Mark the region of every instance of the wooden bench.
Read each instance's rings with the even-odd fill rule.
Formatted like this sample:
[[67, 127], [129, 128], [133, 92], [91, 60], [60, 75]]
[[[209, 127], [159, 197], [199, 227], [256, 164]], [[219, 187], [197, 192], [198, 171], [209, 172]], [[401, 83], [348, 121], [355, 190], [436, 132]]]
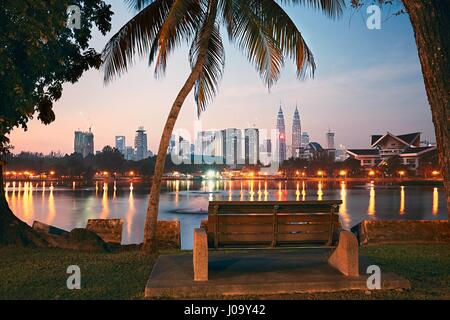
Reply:
[[[229, 249], [288, 248], [321, 247], [334, 248], [338, 239], [340, 230], [338, 211], [341, 201], [284, 201], [252, 202], [230, 201], [214, 201], [209, 203], [207, 227], [194, 230], [194, 248], [193, 252], [194, 270], [194, 280], [203, 281], [208, 280], [208, 249], [219, 250]], [[344, 236], [347, 240], [353, 236], [347, 232]]]

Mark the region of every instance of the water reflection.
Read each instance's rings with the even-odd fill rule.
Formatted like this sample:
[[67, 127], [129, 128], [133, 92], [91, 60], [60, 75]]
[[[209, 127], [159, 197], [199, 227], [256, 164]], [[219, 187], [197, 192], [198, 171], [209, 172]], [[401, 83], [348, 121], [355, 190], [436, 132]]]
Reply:
[[[52, 224], [54, 221], [56, 214], [56, 212], [54, 198], [53, 188], [51, 188], [50, 191], [48, 199], [48, 218], [47, 220], [48, 224]], [[45, 194], [43, 194], [42, 198], [45, 199]]]
[[350, 226], [350, 218], [347, 211], [347, 193], [346, 184], [343, 180], [341, 183], [340, 199], [342, 202], [341, 206], [339, 208], [339, 214], [342, 222], [344, 226], [347, 230]]
[[101, 203], [102, 207], [102, 211], [99, 218], [104, 219], [108, 218], [109, 214], [109, 209], [108, 192], [108, 188], [106, 183], [103, 188], [103, 194]]
[[[221, 201], [232, 200], [253, 201], [288, 200], [292, 201], [340, 199], [342, 203], [339, 209], [340, 220], [346, 229], [365, 219], [397, 219], [401, 217], [409, 219], [445, 219], [447, 216], [442, 188], [389, 186], [372, 183], [364, 186], [343, 181], [336, 184], [301, 180], [295, 181], [250, 180], [246, 181], [210, 181], [198, 182], [174, 181], [164, 184], [161, 197], [159, 218], [166, 220], [180, 219], [182, 227], [182, 240], [184, 249], [190, 247], [193, 230], [206, 216], [209, 201], [214, 200]], [[112, 193], [113, 184], [98, 184], [84, 190], [77, 182], [75, 191], [71, 180], [65, 187], [33, 183], [12, 182], [5, 186], [5, 196], [12, 210], [23, 220], [30, 224], [37, 220], [70, 230], [75, 227], [85, 227], [88, 218], [124, 218], [124, 231], [123, 238], [125, 243], [134, 243], [142, 241], [144, 224], [148, 199], [148, 191], [142, 191], [138, 184], [129, 183], [125, 185], [115, 184]]]
[[367, 210], [369, 215], [375, 215], [376, 211], [375, 210], [375, 187], [373, 181], [370, 184], [369, 201], [369, 203], [368, 210]]
[[433, 215], [437, 215], [439, 211], [439, 195], [438, 188], [435, 187], [433, 190], [433, 198], [432, 209], [432, 213]]
[[128, 242], [132, 242], [132, 229], [134, 217], [136, 213], [136, 209], [135, 207], [132, 186], [130, 186], [130, 192], [128, 202], [128, 210], [126, 214], [127, 233], [128, 235]]
[[401, 215], [403, 215], [405, 212], [405, 193], [404, 186], [401, 186], [400, 191], [400, 210], [399, 210]]
[[317, 198], [320, 202], [321, 201], [323, 200], [323, 196], [322, 183], [323, 182], [319, 181], [318, 184]]

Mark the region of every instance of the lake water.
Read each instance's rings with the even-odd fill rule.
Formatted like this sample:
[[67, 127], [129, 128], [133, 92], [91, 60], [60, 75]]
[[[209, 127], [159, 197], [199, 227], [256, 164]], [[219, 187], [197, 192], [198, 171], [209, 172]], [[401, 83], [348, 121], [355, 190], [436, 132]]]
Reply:
[[[387, 220], [448, 219], [444, 193], [442, 187], [385, 185], [368, 184], [330, 183], [295, 181], [252, 181], [165, 181], [160, 202], [159, 220], [180, 220], [182, 245], [183, 250], [192, 248], [193, 229], [199, 226], [201, 221], [207, 219], [208, 201], [217, 200], [249, 201], [286, 200], [343, 200], [339, 213], [342, 226], [347, 229], [364, 220], [382, 219]], [[75, 185], [69, 187], [57, 184], [51, 186], [34, 183], [7, 183], [6, 194], [10, 207], [16, 215], [30, 225], [36, 220], [68, 230], [78, 227], [85, 227], [88, 219], [122, 218], [124, 220], [123, 243], [142, 243], [145, 217], [149, 192], [137, 185], [129, 185], [115, 186], [111, 184], [88, 188]]]

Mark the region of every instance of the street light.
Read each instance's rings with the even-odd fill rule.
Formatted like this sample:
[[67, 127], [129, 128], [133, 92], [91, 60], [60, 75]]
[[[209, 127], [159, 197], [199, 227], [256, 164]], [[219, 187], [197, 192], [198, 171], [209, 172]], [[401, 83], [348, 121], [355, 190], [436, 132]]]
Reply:
[[317, 173], [317, 175], [319, 175], [322, 179], [324, 175], [324, 172], [321, 170], [320, 169]]
[[342, 169], [339, 173], [339, 175], [344, 177], [345, 178], [347, 174], [347, 171], [343, 170]]
[[371, 170], [369, 172], [369, 176], [373, 177], [375, 175], [375, 171]]
[[435, 176], [439, 175], [439, 171], [435, 170], [433, 170], [432, 173], [433, 176]]
[[403, 177], [405, 175], [405, 171], [401, 170], [403, 171], [399, 171], [398, 173], [400, 177]]

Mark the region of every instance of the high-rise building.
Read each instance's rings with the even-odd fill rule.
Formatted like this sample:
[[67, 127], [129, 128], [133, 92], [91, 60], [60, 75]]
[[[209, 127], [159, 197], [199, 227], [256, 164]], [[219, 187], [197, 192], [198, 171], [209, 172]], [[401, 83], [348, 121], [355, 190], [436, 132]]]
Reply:
[[302, 134], [301, 141], [301, 148], [307, 148], [307, 146], [308, 146], [310, 142], [310, 138], [308, 133], [307, 132], [303, 132]]
[[181, 137], [180, 136], [179, 143], [179, 147], [177, 151], [178, 155], [180, 156], [183, 161], [187, 161], [187, 163], [190, 163], [192, 153], [191, 150], [191, 145], [188, 141]]
[[124, 157], [125, 155], [125, 160], [131, 160], [129, 161], [135, 160], [135, 151], [133, 147], [131, 146], [127, 146], [126, 149], [125, 153]]
[[173, 152], [177, 152], [176, 148], [177, 144], [177, 137], [176, 135], [172, 135], [170, 140], [168, 149], [167, 153], [170, 154]]
[[135, 142], [135, 160], [138, 161], [142, 160], [146, 158], [147, 158], [148, 150], [147, 139], [147, 135], [145, 130], [142, 126], [136, 131]]
[[88, 132], [76, 131], [75, 130], [74, 147], [74, 152], [77, 153], [81, 154], [83, 157], [87, 157], [89, 155], [93, 155], [94, 153], [94, 136], [91, 130], [91, 128], [90, 127]]
[[251, 165], [255, 165], [258, 164], [259, 160], [259, 130], [254, 128], [249, 128], [251, 129], [246, 129], [244, 130], [245, 142], [245, 164]]
[[126, 137], [124, 136], [116, 136], [115, 139], [115, 147], [118, 151], [124, 155], [125, 155], [126, 149]]
[[330, 128], [329, 131], [326, 133], [327, 149], [335, 149], [335, 135], [334, 133], [330, 131]]
[[278, 161], [281, 163], [286, 160], [286, 134], [284, 116], [282, 109], [280, 104], [280, 108], [277, 117], [277, 121], [278, 139], [277, 143], [278, 153], [279, 156]]
[[225, 164], [230, 165], [244, 164], [245, 160], [243, 156], [245, 150], [243, 150], [242, 135], [242, 130], [234, 128], [230, 128], [228, 129], [222, 130], [223, 144], [223, 155], [225, 159]]
[[296, 107], [293, 118], [292, 133], [292, 157], [296, 158], [298, 155], [299, 150], [301, 147], [302, 137], [300, 116], [297, 105]]
[[211, 157], [223, 157], [223, 150], [224, 152], [222, 132], [215, 130], [210, 131], [204, 131], [198, 132], [197, 137], [197, 154], [199, 155]]
[[260, 154], [259, 158], [261, 163], [265, 165], [266, 165], [270, 164], [271, 160], [272, 152], [272, 143], [270, 139], [265, 139], [260, 146]]

